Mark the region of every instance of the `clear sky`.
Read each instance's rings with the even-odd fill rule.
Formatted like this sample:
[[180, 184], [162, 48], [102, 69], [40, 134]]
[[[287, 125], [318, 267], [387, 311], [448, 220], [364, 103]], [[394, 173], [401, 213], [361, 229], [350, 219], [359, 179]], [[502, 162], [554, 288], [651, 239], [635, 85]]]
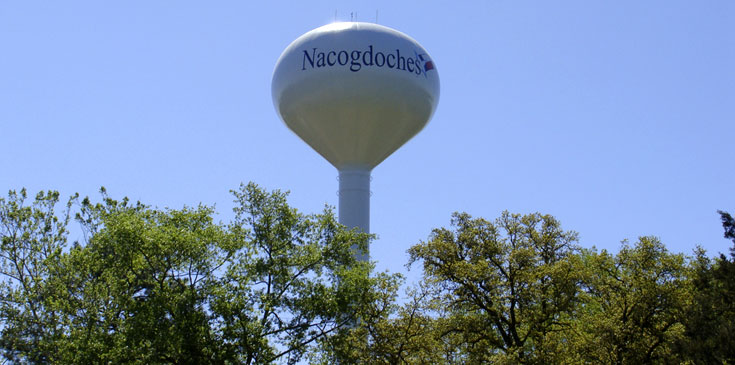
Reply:
[[335, 20], [376, 21], [410, 35], [429, 50], [440, 76], [442, 88], [438, 109], [428, 127], [373, 171], [371, 229], [380, 236], [371, 249], [379, 269], [405, 272], [406, 248], [426, 238], [433, 227], [448, 226], [451, 212], [462, 211], [494, 220], [502, 211], [550, 213], [560, 219], [565, 228], [580, 232], [581, 246], [617, 250], [620, 241], [644, 235], [658, 235], [672, 251], [688, 253], [699, 243], [711, 253], [728, 251], [716, 209], [735, 211], [735, 1], [479, 1], [475, 2], [387, 1], [56, 1], [0, 0], [0, 192], [25, 187], [34, 193], [44, 188], [96, 197], [99, 186], [105, 186], [113, 197], [127, 196], [155, 206], [177, 208], [184, 205], [215, 204], [223, 221], [232, 218], [230, 189], [251, 180], [268, 189], [291, 190], [291, 204], [305, 212], [319, 212], [325, 204], [337, 205], [337, 171], [284, 126], [275, 113], [270, 92], [272, 70], [283, 49], [302, 33]]

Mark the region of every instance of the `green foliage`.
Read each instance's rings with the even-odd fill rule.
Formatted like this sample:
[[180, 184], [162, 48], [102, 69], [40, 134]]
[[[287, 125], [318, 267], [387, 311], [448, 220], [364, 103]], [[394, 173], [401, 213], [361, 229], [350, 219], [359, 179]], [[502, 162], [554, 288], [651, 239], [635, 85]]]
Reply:
[[[724, 229], [724, 237], [732, 240], [735, 244], [735, 219], [729, 213], [722, 211], [718, 211], [721, 217], [722, 225]], [[735, 256], [735, 247], [732, 247], [731, 250], [732, 255]]]
[[210, 315], [206, 309], [212, 293], [216, 271], [226, 264], [238, 248], [237, 238], [212, 221], [212, 208], [201, 207], [178, 210], [158, 210], [139, 204], [130, 207], [126, 201], [119, 202], [106, 198], [104, 204], [93, 205], [85, 200], [78, 218], [86, 224], [86, 230], [95, 232], [85, 245], [75, 245], [65, 257], [65, 280], [72, 295], [67, 297], [69, 309], [67, 315], [72, 324], [68, 329], [69, 341], [64, 342], [70, 356], [65, 361], [79, 363], [122, 362], [159, 363], [163, 362], [202, 363], [214, 360], [218, 352], [215, 333], [209, 329]]
[[11, 192], [7, 200], [0, 199], [2, 249], [0, 255], [3, 280], [0, 314], [2, 325], [0, 344], [4, 358], [14, 362], [51, 363], [230, 363], [263, 364], [276, 362], [295, 363], [320, 340], [354, 323], [356, 308], [363, 307], [376, 280], [369, 277], [369, 264], [355, 262], [352, 246], [365, 250], [369, 236], [343, 229], [328, 208], [320, 214], [304, 215], [287, 205], [285, 193], [264, 191], [252, 183], [234, 191], [236, 218], [229, 226], [214, 222], [212, 208], [203, 206], [173, 210], [162, 210], [109, 198], [103, 188], [102, 203], [93, 204], [86, 198], [81, 201], [76, 218], [82, 225], [87, 240], [67, 246], [67, 225], [75, 197], [70, 200], [60, 219], [55, 212], [59, 194], [54, 192], [39, 194], [30, 206], [25, 206], [26, 192]]
[[414, 246], [409, 250], [412, 261], [422, 260], [427, 283], [440, 291], [439, 305], [449, 309], [447, 315], [437, 320], [438, 338], [445, 341], [460, 341], [462, 353], [459, 357], [471, 363], [492, 362], [525, 363], [544, 363], [555, 362], [564, 345], [557, 341], [550, 341], [558, 332], [567, 330], [571, 326], [570, 319], [578, 295], [579, 263], [575, 258], [577, 233], [562, 230], [558, 221], [549, 215], [532, 214], [522, 216], [506, 212], [494, 222], [472, 218], [466, 214], [454, 214], [452, 221], [453, 230], [435, 229], [428, 241]]
[[[0, 203], [0, 354], [12, 363], [218, 363], [268, 364], [272, 363], [461, 364], [489, 363], [514, 364], [598, 363], [602, 364], [735, 363], [735, 252], [712, 259], [699, 249], [692, 259], [669, 252], [656, 237], [641, 237], [633, 246], [624, 242], [618, 254], [577, 248], [577, 233], [565, 231], [553, 216], [537, 214], [521, 215], [505, 212], [493, 222], [463, 214], [454, 214], [449, 228], [434, 229], [428, 240], [409, 248], [410, 264], [421, 263], [425, 280], [408, 290], [404, 299], [398, 295], [404, 279], [398, 274], [374, 273], [372, 264], [355, 261], [355, 250], [365, 250], [371, 237], [339, 226], [330, 208], [318, 214], [304, 215], [288, 205], [286, 193], [265, 191], [252, 183], [233, 191], [235, 220], [227, 224], [215, 222], [211, 206], [162, 209], [110, 198], [104, 189], [99, 204], [73, 196], [63, 205], [57, 192], [41, 192], [30, 202], [25, 190], [10, 192]], [[83, 241], [69, 244], [67, 227], [73, 210], [85, 236]], [[735, 219], [720, 211], [725, 237], [735, 241]]]
[[436, 321], [433, 315], [430, 289], [424, 286], [409, 290], [410, 300], [402, 305], [397, 304], [397, 293], [402, 280], [397, 276], [380, 273], [375, 275], [374, 289], [371, 293], [372, 297], [357, 312], [357, 322], [352, 327], [344, 329], [335, 336], [325, 338], [317, 352], [313, 352], [309, 363], [320, 364], [349, 363], [380, 364], [436, 364], [448, 362], [444, 355], [452, 356], [455, 351], [449, 348], [436, 337]]
[[30, 205], [26, 205], [27, 193], [24, 188], [21, 192], [9, 191], [8, 199], [0, 198], [0, 274], [3, 280], [0, 284], [0, 321], [2, 321], [2, 335], [0, 335], [0, 345], [9, 357], [21, 356], [29, 361], [36, 362], [53, 362], [57, 360], [54, 351], [55, 344], [65, 335], [60, 329], [63, 324], [58, 301], [64, 290], [55, 280], [60, 273], [60, 264], [68, 233], [66, 229], [69, 219], [69, 210], [74, 199], [70, 199], [62, 215], [58, 217], [55, 210], [59, 200], [59, 192], [40, 192]]
[[584, 253], [586, 272], [583, 308], [579, 313], [578, 334], [574, 341], [576, 350], [586, 362], [626, 364], [675, 363], [681, 362], [674, 350], [674, 345], [683, 337], [683, 327], [680, 316], [687, 294], [685, 258], [681, 254], [670, 254], [656, 237], [641, 237], [632, 248], [625, 242], [616, 256], [603, 251], [599, 254], [592, 250]]
[[360, 306], [371, 283], [367, 276], [369, 269], [366, 263], [356, 262], [350, 245], [357, 244], [362, 251], [367, 248], [367, 235], [345, 230], [338, 225], [331, 211], [326, 209], [321, 215], [303, 216], [285, 204], [285, 194], [278, 192], [267, 194], [253, 185], [249, 185], [234, 193], [237, 200], [236, 218], [229, 230], [243, 241], [244, 249], [238, 251], [233, 264], [227, 267], [219, 283], [217, 296], [211, 301], [211, 309], [219, 320], [218, 329], [225, 344], [224, 350], [234, 362], [266, 364], [282, 358], [289, 363], [296, 362], [319, 339], [347, 326], [354, 320], [354, 306]]
[[[655, 237], [642, 237], [632, 246], [625, 243], [617, 254], [577, 249], [575, 232], [564, 231], [554, 217], [535, 214], [522, 216], [506, 213], [493, 222], [473, 218], [466, 214], [454, 214], [451, 229], [435, 229], [428, 240], [410, 248], [411, 262], [421, 261], [426, 281], [408, 293], [408, 299], [402, 304], [396, 304], [397, 286], [382, 288], [378, 307], [365, 308], [368, 315], [344, 336], [332, 337], [322, 352], [334, 357], [318, 357], [322, 363], [333, 363], [336, 358], [347, 363], [396, 364], [533, 363], [537, 364], [586, 363], [606, 364], [719, 363], [727, 361], [726, 357], [695, 357], [683, 350], [697, 343], [687, 332], [687, 311], [692, 309], [692, 276], [698, 264], [679, 254], [671, 254]], [[721, 331], [716, 338], [720, 350], [727, 349], [732, 337]], [[727, 297], [719, 294], [715, 298], [721, 300]]]
[[[684, 323], [686, 330], [686, 338], [680, 344], [681, 352], [695, 363], [735, 363], [735, 300], [735, 246], [732, 246], [729, 260], [724, 254], [714, 259], [707, 257], [702, 249], [697, 250], [690, 274], [693, 291], [690, 302], [684, 311]], [[724, 231], [724, 237], [730, 239], [735, 243], [735, 219], [728, 213], [719, 211]]]

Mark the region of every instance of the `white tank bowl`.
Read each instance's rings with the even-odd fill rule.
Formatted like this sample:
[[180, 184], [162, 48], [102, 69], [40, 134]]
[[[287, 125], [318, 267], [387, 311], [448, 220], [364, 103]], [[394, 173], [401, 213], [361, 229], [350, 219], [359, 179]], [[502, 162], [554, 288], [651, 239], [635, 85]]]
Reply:
[[326, 25], [306, 33], [289, 45], [277, 61], [272, 80], [272, 97], [278, 114], [289, 128], [339, 170], [353, 169], [370, 171], [421, 130], [428, 122], [435, 110], [439, 99], [439, 77], [432, 59], [424, 48], [407, 35], [387, 27], [370, 23], [344, 22]]

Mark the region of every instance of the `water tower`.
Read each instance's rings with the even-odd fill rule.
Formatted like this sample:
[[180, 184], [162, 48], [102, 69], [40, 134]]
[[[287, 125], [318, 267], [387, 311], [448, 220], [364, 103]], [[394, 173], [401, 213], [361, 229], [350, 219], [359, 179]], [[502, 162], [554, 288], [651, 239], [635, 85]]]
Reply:
[[[409, 36], [385, 26], [360, 22], [342, 22], [331, 24], [309, 31], [290, 44], [277, 61], [272, 80], [272, 96], [278, 114], [290, 129], [339, 170], [339, 222], [350, 228], [356, 227], [369, 234], [370, 194], [370, 172], [375, 167], [420, 131], [427, 123], [436, 109], [439, 97], [439, 79], [436, 68], [427, 51]], [[358, 259], [367, 260], [369, 255], [361, 255]]]

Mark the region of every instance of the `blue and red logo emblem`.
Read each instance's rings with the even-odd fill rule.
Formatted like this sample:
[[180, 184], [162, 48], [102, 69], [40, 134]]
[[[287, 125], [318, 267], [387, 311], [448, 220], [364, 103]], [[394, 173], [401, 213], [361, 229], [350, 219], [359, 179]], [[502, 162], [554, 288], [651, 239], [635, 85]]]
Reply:
[[421, 53], [423, 54], [418, 54], [416, 55], [418, 59], [422, 62], [424, 62], [424, 73], [430, 70], [434, 70], [434, 65], [432, 61], [425, 54]]

